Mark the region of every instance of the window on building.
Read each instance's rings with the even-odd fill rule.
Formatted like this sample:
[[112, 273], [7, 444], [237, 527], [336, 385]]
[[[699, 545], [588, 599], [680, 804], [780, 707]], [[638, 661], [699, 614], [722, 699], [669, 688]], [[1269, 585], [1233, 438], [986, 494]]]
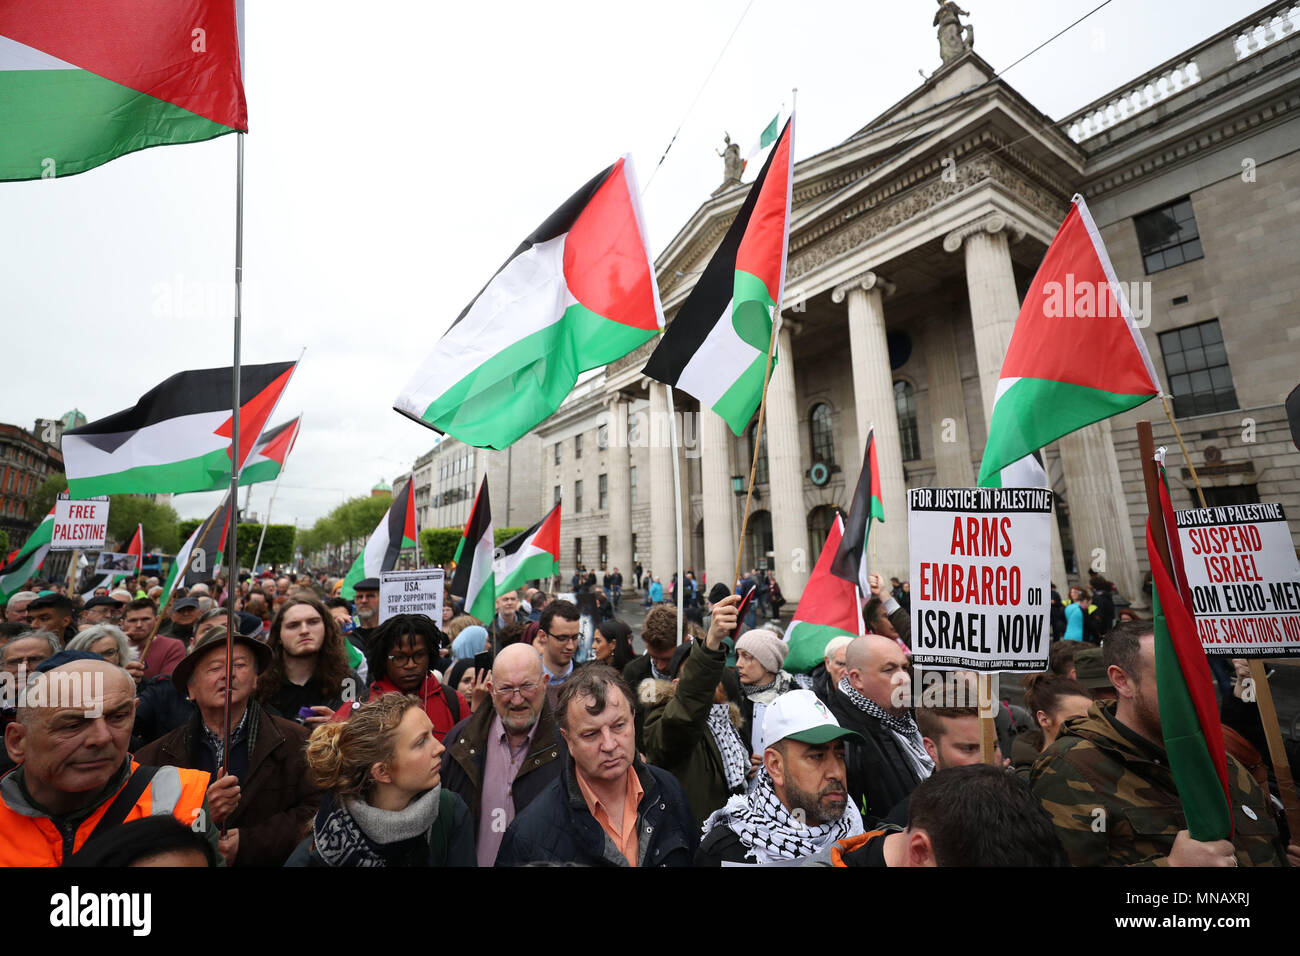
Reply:
[[597, 443], [599, 449], [607, 449], [609, 446], [609, 427], [607, 423], [603, 423], [598, 426], [597, 433]]
[[562, 501], [562, 485], [554, 485], [554, 503], [559, 505]]
[[561, 452], [561, 443], [557, 441], [554, 446], [554, 464], [558, 466], [561, 462], [562, 453]]
[[575, 537], [574, 541], [575, 559], [575, 564], [581, 565], [583, 563], [582, 558], [582, 537]]
[[[766, 484], [769, 479], [766, 433], [766, 422], [764, 422], [763, 433], [759, 442], [758, 457], [755, 473], [755, 484]], [[750, 426], [748, 436], [749, 440], [748, 461], [753, 462], [755, 443], [758, 426], [756, 422]]]
[[901, 380], [894, 383], [894, 390], [902, 456], [905, 461], [917, 460], [921, 457], [919, 447], [919, 438], [914, 391], [910, 383]]
[[575, 459], [580, 459], [582, 456], [583, 436], [581, 433], [574, 436]]
[[582, 511], [583, 481], [578, 479], [575, 483], [575, 497], [574, 510], [575, 514]]
[[1175, 416], [1184, 417], [1239, 408], [1218, 319], [1162, 333], [1158, 337], [1173, 399]]
[[601, 535], [598, 540], [599, 560], [599, 564], [603, 567], [608, 567], [608, 555], [607, 536]]
[[829, 406], [824, 403], [820, 403], [813, 408], [809, 418], [810, 436], [810, 445], [813, 463], [821, 462], [829, 466], [834, 464], [834, 446], [832, 429], [831, 412]]
[[1189, 197], [1183, 197], [1167, 205], [1135, 217], [1134, 222], [1146, 273], [1150, 274], [1204, 257], [1195, 218]]
[[606, 510], [608, 507], [608, 486], [606, 473], [598, 476], [598, 510]]
[[637, 546], [637, 536], [634, 532], [631, 536], [631, 545], [633, 561], [639, 561], [639, 556]]
[[630, 502], [633, 504], [637, 503], [637, 470], [636, 466], [631, 466], [629, 470]]
[[1240, 485], [1217, 487], [1208, 486], [1202, 487], [1209, 507], [1218, 507], [1234, 505], [1254, 504], [1260, 502], [1256, 484], [1242, 484]]

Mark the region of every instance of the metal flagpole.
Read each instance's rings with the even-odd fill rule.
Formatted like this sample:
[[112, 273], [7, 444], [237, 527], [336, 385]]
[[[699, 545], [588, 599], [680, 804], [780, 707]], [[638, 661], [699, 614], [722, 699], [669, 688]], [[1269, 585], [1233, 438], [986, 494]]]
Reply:
[[232, 396], [232, 469], [230, 493], [230, 515], [227, 545], [227, 605], [230, 628], [227, 633], [226, 650], [227, 677], [224, 698], [222, 777], [228, 773], [231, 729], [231, 676], [233, 664], [233, 628], [236, 622], [235, 597], [238, 586], [239, 565], [237, 539], [238, 510], [237, 505], [240, 454], [239, 447], [240, 417], [240, 364], [242, 296], [244, 158], [244, 132], [237, 132], [237, 164], [233, 336]]
[[669, 414], [669, 423], [674, 485], [674, 497], [676, 521], [676, 555], [677, 573], [675, 595], [677, 614], [677, 645], [682, 645], [684, 628], [683, 593], [685, 589], [683, 566], [683, 519], [681, 499], [681, 479], [674, 403], [671, 386], [665, 383], [662, 387], [665, 389]]

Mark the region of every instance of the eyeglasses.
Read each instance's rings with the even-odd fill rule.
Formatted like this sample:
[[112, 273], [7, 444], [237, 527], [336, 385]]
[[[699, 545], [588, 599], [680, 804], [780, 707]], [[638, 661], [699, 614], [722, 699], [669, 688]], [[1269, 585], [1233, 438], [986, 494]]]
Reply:
[[527, 699], [542, 685], [536, 682], [527, 682], [517, 687], [511, 686], [505, 686], [494, 688], [493, 693], [497, 698], [504, 700], [512, 699], [517, 692]]
[[567, 644], [570, 643], [576, 643], [580, 641], [580, 635], [577, 634], [565, 636], [552, 634], [547, 633], [547, 636], [549, 640]]
[[429, 656], [427, 650], [423, 650], [408, 654], [401, 653], [389, 655], [387, 659], [390, 663], [399, 666], [404, 666], [412, 663], [417, 664], [427, 663]]

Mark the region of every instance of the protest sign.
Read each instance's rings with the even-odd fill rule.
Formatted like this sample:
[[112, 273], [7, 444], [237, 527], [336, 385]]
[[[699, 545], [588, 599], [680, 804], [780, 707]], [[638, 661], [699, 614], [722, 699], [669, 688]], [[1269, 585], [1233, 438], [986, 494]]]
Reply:
[[943, 669], [1045, 671], [1049, 644], [1051, 490], [1027, 488], [918, 488], [909, 490], [909, 527], [912, 610], [912, 651], [914, 664]]
[[441, 628], [445, 572], [440, 568], [426, 568], [413, 570], [380, 572], [380, 583], [379, 621], [382, 623], [397, 614], [424, 614]]
[[56, 500], [54, 522], [50, 546], [51, 550], [102, 550], [106, 544], [109, 501], [107, 496], [73, 500], [65, 492], [59, 494]]
[[1274, 502], [1182, 510], [1175, 513], [1183, 564], [1192, 600], [1192, 608], [1201, 642], [1207, 654], [1240, 657], [1300, 656], [1300, 567], [1282, 506]]
[[95, 573], [101, 573], [113, 571], [128, 572], [135, 571], [137, 558], [136, 554], [111, 552], [104, 551], [99, 554], [94, 567]]

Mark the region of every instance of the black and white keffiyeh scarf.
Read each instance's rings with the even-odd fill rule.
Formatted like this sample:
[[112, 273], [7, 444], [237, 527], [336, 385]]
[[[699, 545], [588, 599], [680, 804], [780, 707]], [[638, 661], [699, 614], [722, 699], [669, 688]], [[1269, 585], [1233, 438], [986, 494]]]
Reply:
[[389, 865], [386, 851], [392, 845], [424, 834], [431, 828], [438, 815], [441, 786], [420, 795], [401, 811], [388, 811], [376, 808], [363, 801], [327, 793], [314, 823], [314, 843], [316, 851], [327, 865], [335, 867], [383, 867]]
[[898, 738], [919, 779], [923, 780], [929, 777], [935, 770], [935, 765], [924, 747], [919, 729], [911, 715], [906, 713], [902, 718], [890, 714], [873, 701], [855, 690], [844, 675], [836, 688], [847, 697], [862, 711], [879, 720], [883, 726]]
[[764, 685], [740, 685], [742, 694], [752, 702], [766, 704], [770, 703], [783, 694], [797, 687], [795, 680], [788, 672], [783, 670], [776, 675], [774, 680]]
[[750, 764], [748, 753], [740, 734], [731, 719], [731, 705], [727, 703], [714, 703], [711, 708], [707, 723], [722, 758], [727, 788], [733, 792], [743, 792], [746, 784], [746, 777]]
[[759, 772], [753, 789], [746, 795], [733, 797], [705, 821], [702, 832], [706, 836], [715, 826], [724, 825], [731, 829], [748, 849], [745, 855], [760, 864], [799, 859], [812, 855], [835, 841], [862, 834], [864, 830], [860, 814], [851, 800], [846, 803], [845, 812], [838, 821], [810, 827], [783, 805], [775, 792], [770, 776], [764, 769]]

